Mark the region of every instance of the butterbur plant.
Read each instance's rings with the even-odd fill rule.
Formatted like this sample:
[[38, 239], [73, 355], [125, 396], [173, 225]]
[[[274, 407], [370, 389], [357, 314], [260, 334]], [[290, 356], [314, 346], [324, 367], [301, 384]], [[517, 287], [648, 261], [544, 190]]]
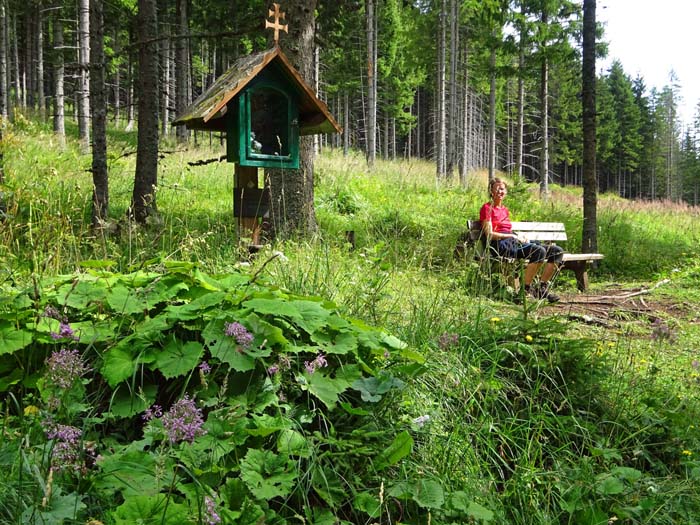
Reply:
[[[309, 524], [348, 508], [359, 483], [373, 483], [372, 472], [355, 476], [368, 457], [388, 450], [379, 463], [389, 469], [411, 452], [411, 441], [404, 432], [393, 446], [391, 441], [401, 432], [389, 426], [373, 437], [360, 458], [350, 454], [341, 465], [334, 459], [344, 451], [338, 437], [375, 424], [373, 417], [388, 393], [402, 383], [390, 373], [390, 366], [416, 359], [397, 338], [356, 320], [344, 318], [332, 302], [294, 295], [250, 280], [248, 275], [207, 276], [187, 263], [172, 263], [171, 269], [145, 270], [126, 275], [95, 271], [53, 279], [38, 296], [57, 307], [41, 308], [43, 322], [36, 323], [36, 303], [26, 299], [12, 303], [28, 306], [12, 318], [33, 320], [9, 326], [4, 341], [17, 346], [5, 352], [18, 362], [37, 350], [50, 357], [33, 365], [44, 367], [26, 373], [38, 377], [34, 398], [22, 393], [29, 403], [40, 396], [44, 404], [28, 411], [23, 420], [36, 426], [35, 469], [45, 467], [46, 450], [53, 451], [49, 472], [62, 475], [54, 484], [54, 497], [72, 497], [70, 523], [85, 523], [92, 519], [107, 523], [191, 523], [199, 525], [246, 522], [282, 523], [302, 516]], [[15, 379], [0, 366], [0, 377], [13, 389]], [[367, 519], [363, 511], [353, 512], [353, 523]], [[47, 317], [58, 338], [48, 338]], [[77, 341], [68, 319], [82, 330]], [[316, 451], [328, 449], [331, 454], [317, 458]], [[20, 516], [9, 523], [29, 523]], [[34, 297], [34, 287], [22, 293]], [[306, 476], [313, 461], [314, 476]]]

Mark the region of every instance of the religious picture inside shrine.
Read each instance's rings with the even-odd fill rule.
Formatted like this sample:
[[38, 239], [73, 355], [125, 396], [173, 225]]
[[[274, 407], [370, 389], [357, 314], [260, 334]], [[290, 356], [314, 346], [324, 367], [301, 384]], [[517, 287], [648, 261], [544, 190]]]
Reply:
[[260, 86], [247, 92], [250, 118], [249, 143], [249, 155], [254, 158], [259, 157], [264, 158], [265, 156], [286, 157], [290, 156], [290, 101], [287, 95], [281, 91], [273, 88]]

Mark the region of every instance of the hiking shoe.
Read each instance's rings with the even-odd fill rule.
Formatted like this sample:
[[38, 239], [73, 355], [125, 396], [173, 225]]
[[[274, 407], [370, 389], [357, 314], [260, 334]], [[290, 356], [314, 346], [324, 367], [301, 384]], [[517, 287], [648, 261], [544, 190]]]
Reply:
[[534, 298], [541, 299], [546, 299], [550, 303], [560, 302], [560, 297], [548, 290], [549, 286], [549, 283], [540, 283], [538, 287], [533, 287], [531, 291]]

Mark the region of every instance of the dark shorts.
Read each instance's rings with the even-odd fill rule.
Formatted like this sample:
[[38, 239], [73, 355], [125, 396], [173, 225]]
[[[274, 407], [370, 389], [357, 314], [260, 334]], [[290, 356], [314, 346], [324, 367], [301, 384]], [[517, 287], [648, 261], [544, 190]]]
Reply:
[[563, 249], [558, 246], [550, 244], [543, 244], [536, 241], [524, 243], [512, 238], [496, 241], [491, 243], [491, 248], [497, 255], [510, 258], [521, 259], [528, 259], [530, 263], [536, 263], [547, 262], [560, 264], [563, 258]]

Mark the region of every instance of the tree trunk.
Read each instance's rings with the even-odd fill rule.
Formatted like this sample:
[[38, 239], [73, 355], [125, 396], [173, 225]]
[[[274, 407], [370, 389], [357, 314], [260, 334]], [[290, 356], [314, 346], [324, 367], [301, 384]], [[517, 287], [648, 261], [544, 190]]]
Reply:
[[92, 164], [93, 194], [92, 225], [96, 228], [100, 227], [107, 218], [109, 201], [108, 178], [106, 156], [107, 152], [106, 139], [106, 108], [104, 79], [105, 75], [105, 68], [103, 22], [103, 0], [91, 0], [90, 19], [90, 109], [92, 117]]
[[583, 0], [583, 60], [582, 73], [583, 149], [583, 211], [582, 252], [587, 253], [597, 253], [597, 188], [596, 165], [596, 92], [595, 49], [596, 17], [596, 0]]
[[65, 72], [64, 63], [64, 53], [63, 49], [64, 43], [63, 33], [62, 12], [59, 10], [55, 12], [53, 30], [54, 36], [55, 66], [54, 101], [53, 129], [58, 138], [61, 147], [65, 147], [65, 110], [64, 77]]
[[[118, 124], [121, 117], [121, 65], [117, 64], [115, 69], [114, 80], [114, 87], [113, 98], [114, 102], [113, 107], [114, 108], [113, 121]], [[114, 34], [114, 50], [115, 56], [121, 56], [119, 37], [119, 30], [117, 29]]]
[[452, 178], [457, 158], [457, 142], [456, 138], [457, 134], [458, 110], [457, 97], [457, 72], [459, 37], [459, 6], [457, 0], [450, 0], [451, 21], [450, 28], [450, 67], [449, 90], [449, 109], [446, 114], [447, 122], [446, 175], [448, 179]]
[[7, 58], [6, 33], [7, 22], [6, 17], [5, 0], [0, 0], [0, 117], [5, 120], [8, 116], [8, 102], [9, 102], [7, 94], [9, 85], [7, 67], [8, 62]]
[[[188, 61], [188, 51], [189, 41], [185, 37], [188, 33], [187, 0], [176, 0], [176, 24], [178, 37], [175, 43], [175, 103], [176, 113], [178, 116], [183, 114], [187, 106], [188, 100], [188, 76], [189, 72]], [[185, 126], [176, 126], [176, 136], [178, 142], [187, 142], [189, 136], [189, 132]]]
[[42, 121], [46, 119], [46, 106], [45, 97], [44, 74], [44, 57], [43, 48], [44, 44], [43, 40], [44, 36], [43, 25], [44, 27], [43, 18], [42, 5], [37, 5], [36, 20], [37, 31], [36, 35], [37, 55], [37, 90], [39, 114]]
[[495, 43], [492, 43], [490, 58], [490, 72], [489, 70], [490, 80], [489, 109], [489, 134], [488, 169], [488, 177], [489, 183], [495, 178], [496, 162], [496, 50]]
[[14, 38], [11, 39], [13, 46], [12, 44], [13, 59], [15, 67], [15, 105], [19, 105], [26, 106], [27, 103], [23, 104], [24, 97], [21, 80], [21, 67], [19, 59], [17, 25], [17, 13], [12, 18], [13, 32]]
[[367, 51], [368, 55], [367, 61], [368, 95], [368, 117], [366, 125], [367, 159], [369, 166], [373, 168], [376, 158], [376, 140], [377, 96], [377, 66], [376, 62], [377, 58], [377, 50], [374, 17], [374, 0], [366, 0]]
[[462, 114], [462, 132], [463, 134], [462, 141], [460, 169], [460, 183], [466, 188], [469, 169], [469, 111], [469, 81], [468, 58], [468, 45], [465, 41], [463, 52], [464, 72], [464, 83], [463, 88], [464, 92], [462, 104], [463, 105]]
[[446, 11], [446, 0], [441, 0], [438, 22], [438, 35], [437, 86], [437, 113], [436, 146], [436, 174], [438, 179], [442, 180], [446, 178], [446, 149], [447, 145], [446, 118]]
[[[271, 196], [271, 214], [273, 234], [286, 236], [294, 232], [305, 234], [315, 232], [317, 228], [314, 207], [313, 171], [314, 167], [313, 145], [314, 146], [313, 136], [300, 137], [300, 164], [299, 171], [276, 169], [266, 170], [266, 181], [269, 187]], [[285, 52], [306, 83], [310, 86], [314, 86], [314, 49], [316, 0], [305, 0], [289, 4], [287, 18], [290, 22], [289, 27], [289, 37], [285, 47]]]
[[549, 122], [548, 115], [549, 111], [548, 96], [548, 60], [545, 53], [543, 53], [541, 65], [541, 83], [540, 88], [541, 110], [541, 133], [542, 137], [541, 142], [540, 165], [540, 196], [546, 200], [549, 195], [549, 178], [548, 174], [549, 168], [549, 131], [548, 126]]
[[161, 56], [162, 86], [161, 93], [162, 97], [161, 106], [162, 132], [163, 137], [169, 135], [169, 125], [170, 117], [169, 113], [170, 97], [170, 54], [171, 40], [169, 37], [169, 30], [166, 28], [164, 38], [161, 43]]
[[140, 223], [145, 223], [148, 217], [155, 215], [157, 211], [155, 190], [157, 186], [158, 145], [159, 140], [158, 129], [158, 73], [157, 24], [157, 13], [156, 0], [138, 0], [138, 27], [137, 32], [139, 44], [138, 137], [135, 179], [131, 207], [134, 219]]
[[343, 155], [348, 157], [350, 146], [350, 109], [349, 94], [346, 89], [343, 95], [343, 103], [344, 107], [343, 112], [344, 116], [343, 143]]
[[79, 138], [83, 149], [87, 150], [89, 147], [89, 123], [90, 119], [89, 108], [89, 15], [90, 8], [88, 0], [79, 0], [79, 25], [78, 34], [79, 56], [79, 85], [77, 97], [78, 99], [78, 116]]
[[[524, 137], [525, 87], [525, 56], [526, 32], [524, 28], [520, 30], [519, 49], [518, 84], [517, 105], [517, 118], [515, 144], [515, 175], [518, 179], [522, 179], [523, 173], [523, 147]], [[521, 13], [525, 10], [523, 6]]]

